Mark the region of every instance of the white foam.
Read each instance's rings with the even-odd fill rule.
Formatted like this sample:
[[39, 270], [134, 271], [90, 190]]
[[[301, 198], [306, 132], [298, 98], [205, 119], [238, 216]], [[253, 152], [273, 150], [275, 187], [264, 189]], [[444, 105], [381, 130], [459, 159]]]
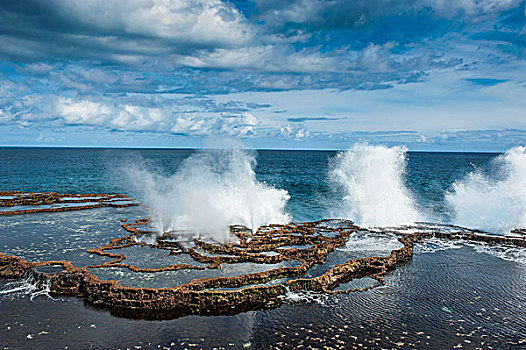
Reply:
[[35, 297], [42, 296], [46, 296], [51, 299], [53, 299], [49, 294], [50, 290], [50, 286], [48, 281], [38, 281], [31, 276], [23, 279], [7, 282], [2, 290], [0, 290], [0, 295], [4, 294], [21, 295], [29, 295], [31, 302]]
[[350, 219], [362, 226], [388, 226], [410, 224], [422, 219], [414, 204], [413, 196], [405, 184], [406, 160], [406, 147], [388, 147], [380, 145], [356, 144], [351, 149], [337, 154], [331, 162], [329, 175], [335, 191], [343, 193], [343, 206], [330, 214]]
[[314, 291], [287, 291], [287, 293], [279, 297], [290, 304], [303, 304], [316, 303], [324, 307], [329, 307], [329, 296], [325, 293], [318, 292]]
[[526, 228], [526, 148], [521, 146], [510, 149], [504, 154], [496, 158], [492, 164], [492, 173], [487, 174], [480, 170], [476, 170], [470, 173], [463, 179], [454, 183], [452, 192], [446, 193], [446, 201], [453, 209], [456, 214], [455, 223], [458, 225], [504, 234], [515, 228]]
[[444, 251], [454, 249], [459, 249], [466, 245], [467, 243], [463, 241], [453, 241], [444, 239], [432, 238], [417, 243], [414, 247], [414, 253], [416, 254], [435, 253], [439, 251]]
[[483, 253], [488, 254], [501, 259], [518, 263], [522, 265], [526, 265], [526, 250], [523, 248], [503, 246], [493, 246], [486, 244], [469, 244], [479, 253]]
[[403, 244], [399, 242], [398, 238], [396, 235], [384, 233], [379, 233], [364, 231], [359, 231], [351, 234], [345, 247], [338, 248], [338, 250], [350, 252], [385, 252], [388, 254], [393, 250], [395, 250], [403, 248]]
[[169, 231], [186, 230], [224, 242], [230, 239], [229, 232], [230, 225], [243, 225], [253, 230], [262, 225], [275, 223], [282, 224], [291, 221], [284, 208], [289, 198], [288, 192], [257, 181], [254, 170], [256, 162], [254, 153], [237, 149], [229, 150], [218, 150], [198, 151], [185, 160], [176, 173], [170, 177], [165, 177], [137, 167], [130, 169], [128, 174], [136, 189], [142, 193], [144, 204], [152, 210], [152, 226], [156, 228], [158, 234]]

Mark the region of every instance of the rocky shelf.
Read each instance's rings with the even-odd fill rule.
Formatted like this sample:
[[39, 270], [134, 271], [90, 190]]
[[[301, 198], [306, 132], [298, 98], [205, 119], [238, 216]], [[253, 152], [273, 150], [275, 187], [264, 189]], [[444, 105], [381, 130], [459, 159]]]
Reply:
[[119, 194], [59, 194], [55, 192], [44, 192], [40, 193], [34, 192], [6, 191], [0, 191], [0, 215], [14, 215], [44, 212], [56, 212], [73, 210], [90, 209], [102, 207], [124, 207], [141, 205], [140, 203], [125, 195]]
[[[184, 242], [178, 239], [178, 232], [167, 232], [151, 241], [141, 239], [152, 234], [148, 218], [130, 222], [123, 219], [122, 227], [127, 232], [126, 236], [115, 238], [103, 246], [91, 248], [86, 252], [110, 259], [97, 265], [75, 266], [71, 261], [52, 261], [30, 262], [13, 255], [0, 254], [0, 278], [11, 279], [30, 278], [47, 287], [52, 296], [72, 296], [81, 298], [88, 304], [110, 310], [114, 314], [126, 317], [156, 319], [167, 319], [187, 315], [212, 315], [233, 314], [249, 310], [271, 308], [281, 305], [287, 292], [302, 291], [315, 291], [333, 294], [360, 291], [370, 288], [338, 290], [337, 287], [357, 278], [370, 277], [385, 284], [383, 277], [398, 266], [412, 259], [414, 245], [419, 241], [432, 238], [464, 240], [520, 247], [526, 247], [526, 240], [520, 236], [507, 237], [490, 235], [456, 226], [424, 223], [394, 228], [364, 229], [346, 220], [323, 220], [310, 222], [263, 226], [254, 233], [242, 226], [231, 226], [231, 235], [235, 238], [234, 242], [224, 243], [213, 242], [200, 237]], [[282, 264], [283, 266], [261, 272], [250, 273], [228, 277], [196, 278], [184, 283], [167, 288], [151, 288], [123, 286], [120, 281], [101, 279], [92, 272], [110, 268], [126, 269], [133, 273], [157, 273], [166, 271], [220, 269], [226, 264], [237, 264], [242, 263], [265, 264]], [[336, 264], [317, 276], [308, 278], [306, 274], [312, 267], [326, 263], [329, 254], [346, 245], [351, 235], [363, 232], [395, 235], [402, 248], [392, 250], [387, 256], [352, 258], [343, 263]], [[135, 246], [169, 251], [170, 256], [188, 255], [194, 263], [174, 264], [158, 267], [142, 267], [127, 263], [126, 249]], [[98, 197], [97, 202], [102, 204], [113, 198], [131, 198], [119, 195], [66, 195], [45, 193], [28, 196], [41, 202], [50, 201], [58, 202], [66, 200], [91, 201]], [[0, 192], [2, 196], [16, 197], [14, 205], [26, 205], [20, 192]], [[58, 267], [58, 272], [42, 272], [42, 267]], [[32, 213], [25, 211], [17, 214]]]

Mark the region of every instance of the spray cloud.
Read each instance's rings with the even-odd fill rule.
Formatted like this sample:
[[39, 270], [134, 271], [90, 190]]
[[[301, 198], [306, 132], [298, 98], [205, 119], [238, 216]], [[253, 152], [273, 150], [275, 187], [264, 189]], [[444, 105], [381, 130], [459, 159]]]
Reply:
[[329, 177], [335, 191], [343, 193], [343, 206], [337, 210], [336, 215], [353, 220], [358, 224], [364, 226], [388, 226], [410, 224], [418, 220], [420, 216], [414, 205], [414, 200], [412, 195], [405, 185], [406, 157], [406, 147], [388, 147], [381, 145], [356, 144], [347, 151], [338, 153], [330, 164]]
[[173, 176], [167, 177], [153, 173], [143, 168], [135, 167], [128, 171], [128, 175], [137, 190], [141, 192], [144, 203], [152, 212], [152, 223], [158, 234], [171, 231], [188, 231], [221, 242], [229, 240], [229, 225], [239, 224], [255, 230], [262, 225], [273, 223], [286, 223], [291, 220], [284, 208], [289, 198], [288, 192], [257, 181], [254, 169], [256, 162], [254, 153], [238, 149], [227, 150], [207, 150], [197, 151], [187, 158]]
[[446, 201], [452, 208], [456, 215], [455, 223], [462, 226], [481, 229], [496, 233], [504, 234], [515, 228], [526, 228], [526, 147], [520, 146], [511, 149], [494, 160], [490, 172], [485, 172], [480, 169], [471, 172], [461, 180], [454, 183], [452, 191], [446, 193]]

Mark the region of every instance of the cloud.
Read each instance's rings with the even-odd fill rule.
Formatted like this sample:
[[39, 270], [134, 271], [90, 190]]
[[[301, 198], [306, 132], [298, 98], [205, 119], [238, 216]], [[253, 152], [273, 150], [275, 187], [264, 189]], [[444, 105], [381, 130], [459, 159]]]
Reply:
[[[23, 3], [7, 0], [0, 7], [0, 58], [14, 62], [30, 62], [22, 70], [36, 78], [49, 73], [61, 81], [64, 87], [82, 93], [105, 90], [149, 92], [163, 89], [176, 93], [196, 93], [204, 90], [211, 94], [241, 91], [271, 91], [324, 88], [373, 90], [419, 81], [431, 70], [464, 68], [483, 58], [450, 46], [450, 42], [466, 41], [465, 45], [482, 41], [492, 43], [488, 48], [495, 56], [502, 56], [503, 49], [496, 44], [503, 39], [489, 33], [508, 33], [512, 27], [520, 38], [519, 20], [511, 20], [509, 13], [519, 16], [522, 2], [513, 0], [491, 1], [425, 1], [415, 0], [396, 1], [385, 7], [382, 0], [358, 1], [256, 1], [254, 6], [217, 0], [152, 0], [114, 1], [88, 0], [79, 2], [62, 0], [29, 0]], [[514, 39], [515, 56], [524, 51], [520, 39]]]
[[103, 104], [84, 100], [75, 102], [70, 99], [63, 98], [59, 98], [55, 110], [58, 116], [62, 117], [66, 124], [95, 125], [103, 124], [108, 118], [111, 118], [113, 111], [110, 107]]
[[7, 0], [0, 5], [0, 56], [11, 61], [32, 62], [42, 59], [46, 61], [73, 61], [88, 60], [130, 66], [169, 70], [181, 64], [187, 56], [191, 57], [194, 52], [227, 48], [235, 48], [252, 42], [255, 29], [233, 5], [219, 0], [200, 0], [196, 1], [182, 0], [128, 0], [107, 1], [99, 0], [73, 1], [57, 0], [53, 1], [31, 0], [21, 3], [17, 1]]
[[[0, 125], [13, 126], [20, 128], [46, 128], [90, 126], [108, 130], [141, 132], [170, 133], [207, 136], [211, 134], [250, 137], [256, 135], [256, 129], [260, 123], [251, 112], [266, 109], [271, 105], [233, 100], [218, 101], [213, 98], [167, 94], [148, 93], [144, 92], [127, 94], [117, 93], [101, 94], [97, 92], [100, 87], [108, 82], [117, 82], [111, 77], [107, 79], [105, 74], [89, 77], [96, 82], [91, 86], [80, 78], [70, 80], [76, 84], [67, 86], [66, 94], [60, 85], [50, 90], [58, 89], [60, 93], [50, 93], [49, 88], [57, 81], [63, 82], [66, 73], [62, 72], [55, 80], [45, 81], [48, 90], [44, 92], [39, 82], [29, 81], [16, 83], [10, 80], [0, 81]], [[82, 76], [83, 72], [74, 71], [75, 76]]]
[[[332, 103], [349, 91], [355, 93], [354, 105], [368, 99], [369, 104], [361, 106], [360, 129], [370, 117], [370, 127], [392, 129], [397, 120], [404, 120], [405, 106], [416, 116], [415, 109], [435, 103], [436, 110], [446, 110], [461, 99], [479, 102], [500, 112], [502, 100], [515, 112], [492, 123], [487, 122], [489, 111], [482, 127], [501, 129], [512, 127], [522, 128], [516, 110], [523, 110], [520, 98], [526, 79], [523, 72], [526, 55], [525, 0], [395, 0], [352, 0], [231, 1], [209, 0], [90, 0], [78, 1], [56, 0], [4, 0], [0, 7], [0, 123], [4, 129], [28, 130], [32, 128], [78, 130], [85, 128], [135, 134], [189, 135], [193, 137], [217, 134], [254, 139], [275, 138], [286, 140], [345, 142], [361, 138], [415, 142], [426, 145], [454, 139], [459, 134], [445, 133], [440, 136], [426, 133], [427, 114], [413, 119], [419, 130], [403, 133], [362, 133], [350, 122], [341, 122], [341, 130], [333, 130], [338, 123], [313, 123], [337, 119], [310, 115], [345, 115], [355, 109], [352, 103]], [[295, 94], [304, 99], [310, 95], [319, 107], [315, 112], [297, 105], [299, 97], [291, 102], [286, 98]], [[460, 127], [472, 122], [470, 111], [455, 108], [457, 115], [466, 114]], [[442, 80], [452, 75], [459, 76], [456, 81], [448, 81], [446, 95], [441, 87]], [[283, 96], [278, 104], [254, 97]], [[386, 106], [382, 114], [385, 124], [373, 112], [378, 106]], [[326, 96], [331, 91], [329, 100], [317, 100], [314, 91]], [[382, 91], [396, 91], [391, 95], [374, 95]], [[420, 94], [417, 84], [429, 87]], [[366, 99], [371, 95], [388, 97]]]
[[347, 70], [350, 64], [344, 60], [339, 59], [331, 55], [325, 55], [321, 54], [316, 50], [310, 50], [304, 49], [297, 52], [283, 46], [269, 45], [260, 45], [234, 49], [219, 49], [212, 51], [202, 51], [196, 52], [194, 56], [186, 56], [179, 62], [187, 66], [199, 68], [245, 69], [252, 70], [270, 72], [301, 72], [305, 73], [314, 72], [337, 72]]
[[188, 135], [198, 135], [207, 136], [216, 135], [242, 137], [251, 137], [257, 135], [257, 128], [260, 123], [254, 115], [247, 113], [243, 113], [238, 115], [224, 115], [206, 118], [190, 116], [186, 117], [178, 117], [174, 120], [174, 124], [169, 131], [175, 134]]
[[95, 126], [120, 131], [157, 132], [197, 136], [222, 135], [241, 137], [248, 137], [255, 136], [260, 123], [256, 117], [249, 113], [228, 114], [222, 113], [209, 114], [189, 113], [178, 113], [176, 104], [162, 108], [94, 102], [87, 100], [77, 100], [59, 97], [55, 106], [55, 115], [66, 125], [74, 125]]
[[[401, 62], [399, 54], [412, 52], [405, 59], [415, 64], [415, 59], [427, 57], [430, 51], [441, 51], [440, 47], [434, 48], [429, 44], [450, 32], [460, 32], [475, 23], [484, 23], [485, 15], [490, 16], [488, 24], [495, 24], [495, 15], [520, 6], [520, 1], [422, 1], [418, 0], [396, 1], [385, 7], [382, 0], [360, 1], [337, 0], [328, 2], [306, 0], [256, 2], [255, 9], [248, 18], [233, 3], [216, 0], [189, 1], [185, 0], [150, 0], [116, 1], [88, 0], [79, 2], [60, 0], [53, 1], [33, 0], [22, 3], [12, 0], [6, 0], [0, 9], [0, 55], [10, 60], [31, 62], [42, 58], [55, 61], [72, 60], [89, 60], [153, 70], [170, 71], [179, 67], [216, 68], [231, 70], [248, 69], [260, 72], [302, 73], [331, 72], [345, 73], [357, 70], [373, 72], [403, 72], [407, 69]], [[421, 61], [421, 69], [434, 68], [433, 61]], [[425, 48], [427, 52], [418, 53], [417, 47]]]
[[453, 129], [442, 131], [437, 135], [427, 137], [423, 135], [423, 137], [420, 142], [430, 148], [435, 148], [459, 150], [473, 150], [488, 151], [505, 150], [518, 145], [524, 145], [526, 141], [526, 130], [516, 129], [487, 129], [479, 130], [475, 129], [469, 130], [458, 130]]
[[307, 121], [326, 121], [335, 120], [339, 120], [342, 118], [326, 117], [296, 117], [292, 118], [287, 118], [288, 122], [299, 123]]
[[272, 132], [271, 135], [278, 138], [283, 139], [290, 139], [298, 141], [307, 139], [311, 137], [310, 131], [302, 124], [293, 123], [283, 124], [279, 129]]
[[47, 143], [56, 141], [56, 138], [51, 136], [47, 136], [41, 133], [40, 133], [36, 140], [39, 143]]
[[3, 79], [1, 80], [0, 81], [0, 98], [4, 100], [5, 100], [19, 96], [21, 94], [27, 93], [29, 91], [27, 87], [22, 85], [17, 84], [11, 80]]
[[304, 28], [311, 30], [318, 29], [340, 29], [344, 28], [355, 29], [370, 25], [384, 17], [403, 16], [416, 16], [429, 13], [436, 17], [453, 18], [462, 16], [476, 19], [482, 17], [520, 6], [522, 0], [464, 0], [460, 1], [450, 0], [406, 0], [386, 2], [382, 0], [338, 0], [328, 1], [294, 0], [287, 1], [271, 0], [257, 0], [258, 18], [274, 28], [281, 28], [285, 26], [295, 25], [296, 29], [300, 25]]
[[130, 98], [113, 99], [115, 98], [90, 99], [85, 97], [67, 97], [48, 95], [29, 94], [15, 103], [8, 103], [6, 109], [0, 108], [0, 125], [8, 125], [24, 128], [47, 128], [51, 129], [59, 127], [95, 127], [101, 130], [109, 130], [123, 132], [144, 132], [193, 136], [203, 136], [220, 135], [247, 138], [258, 136], [258, 132], [269, 133], [264, 129], [259, 130], [261, 123], [255, 115], [246, 111], [261, 108], [266, 108], [266, 105], [244, 103], [237, 101], [216, 102], [210, 99], [203, 99], [199, 100], [175, 98], [162, 98], [163, 108], [158, 107], [158, 101], [151, 101], [140, 96], [138, 99]]

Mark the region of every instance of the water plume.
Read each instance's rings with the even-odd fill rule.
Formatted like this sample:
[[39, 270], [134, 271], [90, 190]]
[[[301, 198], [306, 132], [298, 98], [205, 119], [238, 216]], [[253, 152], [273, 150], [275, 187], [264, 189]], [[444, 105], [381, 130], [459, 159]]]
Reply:
[[363, 226], [389, 226], [410, 224], [420, 219], [420, 215], [414, 204], [413, 196], [405, 184], [406, 162], [406, 147], [388, 147], [381, 145], [356, 144], [347, 151], [338, 153], [330, 163], [329, 176], [334, 192], [343, 194], [343, 204], [333, 215], [350, 219]]
[[520, 146], [511, 149], [494, 159], [490, 165], [489, 170], [477, 169], [471, 172], [461, 180], [456, 182], [452, 186], [452, 190], [445, 194], [446, 201], [451, 207], [455, 213], [455, 221], [457, 225], [480, 229], [496, 233], [505, 234], [514, 228], [526, 228], [526, 147]]
[[152, 224], [158, 234], [173, 231], [194, 235], [206, 236], [216, 241], [225, 242], [232, 238], [229, 234], [230, 225], [239, 224], [255, 230], [260, 226], [273, 223], [288, 223], [291, 218], [285, 211], [285, 206], [289, 198], [288, 192], [257, 181], [254, 169], [256, 165], [255, 153], [239, 149], [197, 151], [187, 158], [173, 176], [166, 177], [149, 171], [143, 167], [132, 167], [127, 173], [135, 188], [141, 192], [144, 203], [152, 212]]

